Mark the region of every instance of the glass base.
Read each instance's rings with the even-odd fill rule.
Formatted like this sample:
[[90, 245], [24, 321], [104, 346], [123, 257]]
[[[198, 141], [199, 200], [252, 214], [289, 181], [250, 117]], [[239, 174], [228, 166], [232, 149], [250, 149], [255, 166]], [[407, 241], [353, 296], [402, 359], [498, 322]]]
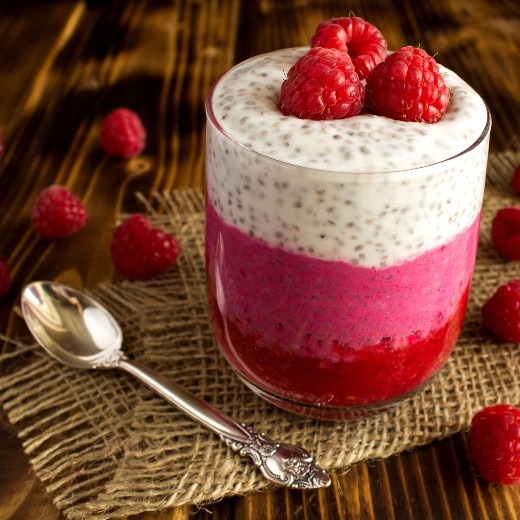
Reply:
[[374, 415], [385, 412], [402, 404], [421, 391], [424, 387], [434, 376], [428, 380], [422, 383], [415, 388], [405, 393], [388, 400], [364, 405], [341, 407], [337, 406], [315, 405], [296, 401], [274, 394], [250, 382], [238, 374], [242, 382], [257, 395], [280, 408], [298, 415], [317, 419], [337, 421], [353, 420]]

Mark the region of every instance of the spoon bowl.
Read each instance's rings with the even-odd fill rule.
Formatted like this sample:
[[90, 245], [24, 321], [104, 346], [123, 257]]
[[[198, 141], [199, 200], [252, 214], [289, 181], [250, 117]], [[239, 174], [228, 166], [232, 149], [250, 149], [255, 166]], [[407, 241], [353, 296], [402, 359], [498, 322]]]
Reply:
[[23, 315], [29, 329], [40, 345], [52, 356], [64, 364], [76, 368], [119, 368], [134, 376], [190, 417], [215, 433], [230, 447], [240, 455], [250, 457], [266, 478], [277, 484], [292, 488], [303, 489], [326, 487], [331, 483], [329, 475], [320, 467], [306, 450], [300, 447], [272, 440], [250, 426], [236, 421], [211, 405], [160, 374], [134, 360], [128, 359], [121, 349], [123, 338], [121, 329], [114, 317], [100, 303], [83, 293], [65, 285], [47, 281], [38, 281], [25, 286], [21, 296], [21, 306]]
[[95, 368], [108, 365], [121, 357], [122, 333], [119, 325], [110, 313], [95, 300], [78, 291], [57, 283], [33, 283], [26, 287], [22, 294], [21, 305], [23, 315], [29, 329], [41, 346], [51, 355], [66, 365], [78, 368]]

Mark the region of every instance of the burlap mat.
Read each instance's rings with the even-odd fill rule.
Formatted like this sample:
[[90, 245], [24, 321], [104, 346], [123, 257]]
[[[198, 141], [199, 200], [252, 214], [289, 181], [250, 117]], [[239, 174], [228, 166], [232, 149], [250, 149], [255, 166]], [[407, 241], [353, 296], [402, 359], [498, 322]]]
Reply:
[[[184, 250], [176, 267], [150, 281], [100, 285], [91, 292], [114, 313], [123, 328], [127, 353], [162, 372], [237, 419], [254, 425], [271, 437], [306, 446], [325, 468], [343, 470], [360, 461], [389, 456], [451, 435], [468, 427], [472, 415], [481, 407], [498, 402], [520, 403], [520, 365], [517, 345], [498, 343], [481, 327], [480, 307], [498, 285], [520, 275], [520, 263], [506, 263], [497, 256], [489, 241], [490, 220], [499, 207], [520, 202], [508, 185], [513, 167], [520, 162], [520, 154], [508, 153], [490, 157], [479, 253], [464, 331], [448, 363], [426, 389], [404, 405], [384, 414], [347, 423], [320, 422], [291, 415], [262, 401], [243, 386], [217, 351], [206, 312], [203, 239], [203, 193], [199, 190], [175, 192], [156, 197], [154, 203], [145, 205], [155, 224], [179, 236]], [[57, 507], [70, 519], [109, 518], [189, 503], [200, 505], [230, 495], [265, 489], [268, 484], [250, 461], [235, 454], [214, 435], [187, 418], [130, 377], [119, 371], [93, 372], [66, 368], [49, 359], [28, 337], [8, 340], [6, 353], [0, 357], [4, 371], [0, 381], [0, 403], [21, 440], [35, 472], [45, 486]]]

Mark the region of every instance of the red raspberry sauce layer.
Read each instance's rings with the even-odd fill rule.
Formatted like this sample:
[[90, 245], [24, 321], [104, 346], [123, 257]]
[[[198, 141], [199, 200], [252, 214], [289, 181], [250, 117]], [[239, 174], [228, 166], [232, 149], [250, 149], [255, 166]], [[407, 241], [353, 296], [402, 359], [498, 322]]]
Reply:
[[226, 358], [242, 377], [262, 390], [289, 400], [312, 406], [349, 407], [380, 403], [397, 397], [415, 388], [435, 374], [448, 357], [459, 335], [465, 312], [477, 244], [480, 216], [470, 227], [447, 243], [402, 264], [382, 269], [359, 267], [346, 262], [322, 260], [289, 252], [248, 235], [222, 221], [208, 198], [206, 237], [209, 309], [216, 337]]

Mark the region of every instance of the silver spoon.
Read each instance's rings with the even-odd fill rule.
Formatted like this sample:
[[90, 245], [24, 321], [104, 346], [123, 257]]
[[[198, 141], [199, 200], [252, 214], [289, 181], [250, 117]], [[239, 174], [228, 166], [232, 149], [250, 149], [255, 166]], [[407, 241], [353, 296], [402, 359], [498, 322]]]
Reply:
[[266, 478], [276, 483], [290, 488], [305, 489], [327, 487], [331, 481], [327, 473], [320, 468], [308, 452], [303, 448], [269, 439], [250, 426], [237, 422], [214, 407], [161, 375], [135, 361], [128, 359], [121, 349], [122, 341], [122, 332], [114, 317], [97, 301], [70, 287], [55, 282], [39, 281], [26, 285], [21, 296], [21, 306], [24, 318], [30, 331], [42, 347], [52, 356], [66, 365], [78, 368], [119, 368], [133, 375], [187, 415], [215, 433], [229, 446], [241, 455], [251, 457]]

